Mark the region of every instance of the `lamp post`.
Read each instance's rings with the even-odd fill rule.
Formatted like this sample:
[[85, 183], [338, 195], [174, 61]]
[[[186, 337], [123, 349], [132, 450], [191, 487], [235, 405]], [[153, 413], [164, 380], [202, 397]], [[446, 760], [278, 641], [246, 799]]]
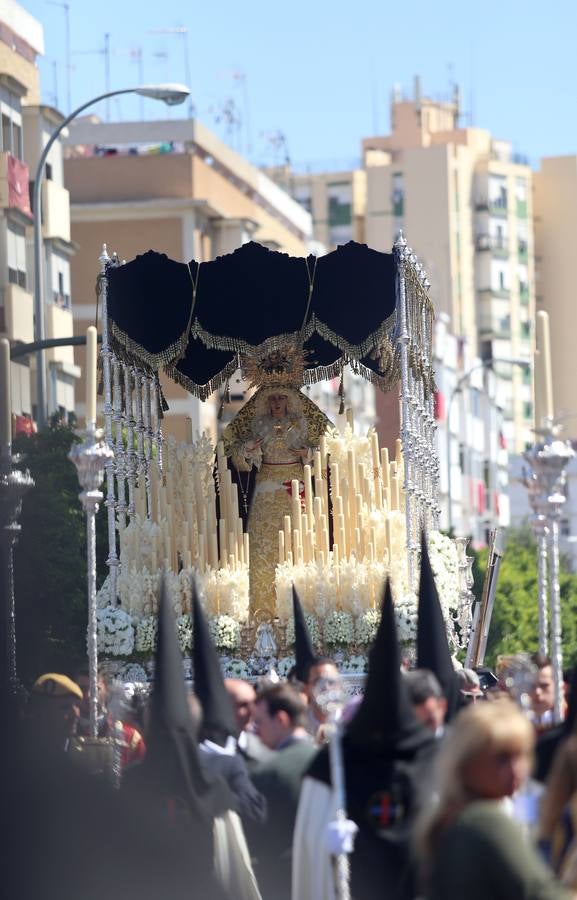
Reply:
[[[146, 85], [107, 92], [95, 97], [84, 103], [69, 114], [51, 134], [40, 156], [35, 173], [33, 193], [34, 241], [34, 341], [43, 341], [45, 337], [43, 290], [42, 252], [41, 191], [45, 162], [52, 147], [64, 128], [84, 110], [104, 99], [127, 93], [133, 93], [152, 99], [160, 100], [170, 105], [180, 104], [189, 96], [190, 91], [186, 86], [177, 84], [160, 84], [156, 85]], [[39, 349], [36, 354], [36, 366], [37, 422], [39, 429], [45, 427], [47, 419], [46, 390], [46, 377], [44, 349]]]
[[518, 359], [489, 359], [480, 362], [474, 365], [459, 378], [451, 393], [447, 407], [446, 428], [447, 478], [447, 502], [448, 506], [447, 525], [449, 531], [451, 531], [453, 524], [452, 509], [451, 456], [452, 436], [450, 424], [451, 411], [453, 402], [457, 394], [461, 393], [463, 385], [467, 382], [473, 373], [479, 370], [493, 368], [493, 366], [503, 364], [526, 367], [530, 365], [529, 361]]

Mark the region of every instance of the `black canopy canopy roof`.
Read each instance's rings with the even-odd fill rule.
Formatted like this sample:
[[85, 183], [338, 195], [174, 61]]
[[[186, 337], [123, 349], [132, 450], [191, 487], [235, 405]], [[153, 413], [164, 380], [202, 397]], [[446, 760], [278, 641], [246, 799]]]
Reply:
[[310, 383], [338, 374], [345, 363], [386, 390], [398, 381], [398, 360], [396, 350], [396, 268], [394, 256], [351, 242], [322, 257], [292, 257], [250, 241], [232, 253], [208, 262], [179, 263], [151, 250], [125, 264], [108, 267], [108, 309], [115, 352], [153, 370], [163, 367], [169, 375], [203, 400], [238, 368], [240, 355], [259, 358], [289, 341], [302, 340], [306, 355], [305, 383]]

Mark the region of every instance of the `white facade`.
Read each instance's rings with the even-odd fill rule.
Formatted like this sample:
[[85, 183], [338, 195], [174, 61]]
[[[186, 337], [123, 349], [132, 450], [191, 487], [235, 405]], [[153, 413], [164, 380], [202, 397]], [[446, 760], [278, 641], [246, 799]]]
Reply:
[[[467, 346], [465, 342], [449, 332], [446, 315], [441, 314], [435, 323], [434, 362], [437, 387], [437, 444], [440, 466], [439, 501], [442, 507], [441, 528], [454, 530], [457, 535], [471, 536], [476, 545], [485, 544], [490, 531], [497, 526], [507, 526], [509, 522], [508, 477], [508, 455], [503, 433], [503, 391], [499, 380]], [[451, 514], [449, 516], [449, 477], [450, 483]]]

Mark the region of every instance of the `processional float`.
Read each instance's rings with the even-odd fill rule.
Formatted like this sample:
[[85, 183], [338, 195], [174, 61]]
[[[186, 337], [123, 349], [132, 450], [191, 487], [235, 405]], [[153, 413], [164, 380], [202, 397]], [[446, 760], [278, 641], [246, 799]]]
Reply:
[[[98, 594], [100, 650], [117, 657], [152, 652], [155, 636], [155, 616], [161, 570], [167, 571], [183, 651], [190, 645], [190, 576], [193, 571], [201, 598], [212, 619], [216, 644], [225, 655], [241, 657], [234, 674], [253, 674], [290, 643], [292, 583], [296, 584], [312, 627], [331, 649], [371, 643], [384, 577], [391, 576], [401, 604], [413, 597], [418, 574], [421, 531], [437, 536], [439, 465], [435, 442], [434, 379], [432, 360], [433, 307], [425, 272], [401, 234], [389, 255], [352, 242], [322, 257], [294, 258], [251, 242], [216, 261], [182, 264], [152, 250], [125, 264], [103, 250], [97, 290], [102, 332], [101, 358], [106, 442], [113, 451], [105, 466], [109, 576]], [[162, 372], [204, 402], [217, 389], [225, 395], [236, 372], [261, 372], [254, 385], [271, 384], [295, 353], [301, 360], [301, 387], [340, 377], [346, 367], [384, 391], [398, 389], [402, 424], [393, 460], [373, 432], [359, 438], [349, 425], [325, 431], [302, 468], [302, 482], [287, 480], [290, 507], [274, 536], [276, 608], [263, 608], [251, 592], [245, 492], [228, 463], [230, 449], [222, 439], [215, 448], [205, 434], [185, 446], [163, 436]], [[458, 591], [449, 611], [462, 645], [466, 639], [471, 598]], [[438, 536], [454, 576], [469, 566], [452, 542]]]

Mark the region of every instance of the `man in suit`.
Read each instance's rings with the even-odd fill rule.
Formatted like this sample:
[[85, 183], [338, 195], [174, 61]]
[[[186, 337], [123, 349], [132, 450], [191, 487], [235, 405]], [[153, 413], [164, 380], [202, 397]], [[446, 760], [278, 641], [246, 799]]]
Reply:
[[316, 753], [316, 749], [305, 727], [306, 706], [298, 692], [289, 684], [276, 684], [265, 687], [257, 696], [253, 717], [257, 736], [274, 753], [252, 771], [253, 782], [267, 800], [268, 814], [264, 825], [259, 828], [250, 828], [251, 844], [257, 856], [257, 876], [264, 897], [273, 897], [278, 900], [290, 897], [293, 831], [302, 779]]
[[253, 723], [253, 713], [256, 697], [256, 691], [250, 683], [242, 679], [226, 678], [224, 684], [233, 706], [237, 725], [237, 742], [238, 750], [245, 760], [249, 771], [270, 756], [271, 752], [254, 732]]

